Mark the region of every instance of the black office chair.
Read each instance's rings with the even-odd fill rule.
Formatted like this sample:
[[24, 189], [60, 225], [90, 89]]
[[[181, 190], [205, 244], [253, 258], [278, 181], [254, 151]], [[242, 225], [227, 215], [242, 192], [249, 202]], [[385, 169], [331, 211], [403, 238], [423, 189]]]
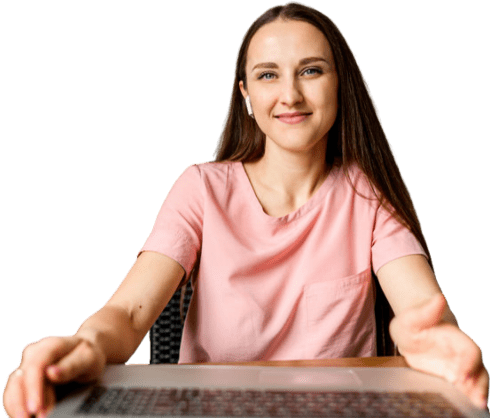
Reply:
[[[185, 287], [177, 290], [150, 330], [150, 364], [174, 363], [178, 362], [180, 348], [182, 335], [183, 324], [189, 305], [192, 293], [192, 289], [189, 282]], [[181, 307], [182, 290], [184, 290], [183, 312], [181, 314]]]
[[377, 348], [377, 356], [398, 356], [400, 354], [396, 346], [389, 333], [389, 325], [394, 316], [394, 313], [385, 295], [380, 286], [379, 282], [375, 276], [375, 293], [376, 297], [375, 302], [375, 312], [376, 326], [377, 342], [376, 340]]
[[[182, 294], [180, 289], [175, 293], [150, 330], [150, 364], [174, 363], [178, 362], [181, 341], [182, 335], [183, 321], [188, 308], [192, 293], [190, 283], [184, 293], [183, 316], [181, 314], [180, 307]], [[377, 334], [377, 356], [391, 356], [399, 354], [394, 343], [389, 334], [389, 324], [394, 315], [388, 302], [376, 278], [376, 294], [375, 311]]]

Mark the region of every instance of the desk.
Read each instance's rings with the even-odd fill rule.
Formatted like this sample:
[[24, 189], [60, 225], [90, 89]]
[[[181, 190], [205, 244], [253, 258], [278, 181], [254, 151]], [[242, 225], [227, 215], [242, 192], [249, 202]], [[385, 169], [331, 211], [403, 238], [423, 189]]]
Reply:
[[278, 366], [293, 367], [409, 367], [403, 356], [388, 356], [386, 357], [349, 358], [312, 360], [300, 360], [278, 361], [256, 361], [248, 362], [226, 363], [198, 363], [198, 364], [221, 365], [238, 365], [278, 367]]

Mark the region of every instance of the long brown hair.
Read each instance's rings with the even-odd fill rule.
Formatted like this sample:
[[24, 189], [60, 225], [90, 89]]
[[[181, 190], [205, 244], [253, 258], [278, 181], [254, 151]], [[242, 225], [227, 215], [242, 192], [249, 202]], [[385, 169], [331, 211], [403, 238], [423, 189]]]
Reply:
[[254, 22], [245, 35], [237, 59], [232, 96], [227, 119], [216, 152], [216, 161], [236, 161], [249, 162], [258, 160], [263, 156], [265, 148], [265, 136], [256, 123], [248, 114], [239, 87], [239, 82], [243, 81], [245, 89], [247, 83], [245, 70], [247, 53], [252, 37], [263, 26], [278, 19], [303, 21], [312, 24], [324, 34], [330, 45], [334, 58], [339, 81], [337, 119], [328, 134], [328, 143], [325, 158], [328, 167], [336, 161], [340, 161], [350, 182], [348, 168], [355, 163], [365, 174], [381, 204], [412, 232], [421, 244], [429, 258], [429, 263], [432, 267], [431, 257], [411, 198], [394, 158], [362, 76], [354, 57], [342, 34], [330, 19], [315, 9], [294, 2], [269, 9]]

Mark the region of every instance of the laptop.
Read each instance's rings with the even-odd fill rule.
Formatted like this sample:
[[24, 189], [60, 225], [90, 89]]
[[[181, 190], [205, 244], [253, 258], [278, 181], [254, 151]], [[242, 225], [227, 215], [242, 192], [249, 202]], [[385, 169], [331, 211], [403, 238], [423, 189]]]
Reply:
[[442, 379], [402, 367], [282, 367], [215, 365], [109, 365], [100, 380], [92, 385], [72, 387], [65, 393], [50, 417], [54, 418], [63, 417], [122, 417], [126, 418], [145, 417], [331, 417], [439, 417], [490, 417], [489, 413], [473, 407], [467, 398]]

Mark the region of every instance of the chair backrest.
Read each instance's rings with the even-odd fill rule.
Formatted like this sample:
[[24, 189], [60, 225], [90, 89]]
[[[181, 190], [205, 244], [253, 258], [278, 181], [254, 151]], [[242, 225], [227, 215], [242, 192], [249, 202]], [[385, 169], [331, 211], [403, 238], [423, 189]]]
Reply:
[[[178, 363], [182, 335], [183, 321], [188, 309], [192, 293], [192, 289], [189, 283], [185, 288], [178, 289], [175, 293], [150, 330], [150, 364], [174, 363]], [[181, 307], [182, 290], [184, 290], [183, 313], [184, 317], [182, 319], [180, 305]]]
[[[179, 289], [173, 296], [150, 330], [150, 364], [174, 363], [178, 362], [180, 346], [181, 342], [183, 325], [180, 308], [181, 298], [181, 290]], [[377, 356], [391, 356], [399, 354], [394, 343], [389, 334], [389, 324], [394, 315], [389, 304], [376, 279], [376, 294], [375, 311], [377, 335]], [[191, 285], [187, 285], [187, 289], [184, 292], [184, 318], [187, 311], [192, 293]]]
[[375, 277], [375, 318], [376, 322], [377, 346], [377, 356], [396, 356], [400, 354], [396, 346], [389, 333], [389, 325], [394, 316], [394, 313], [386, 297], [379, 284], [379, 281]]

